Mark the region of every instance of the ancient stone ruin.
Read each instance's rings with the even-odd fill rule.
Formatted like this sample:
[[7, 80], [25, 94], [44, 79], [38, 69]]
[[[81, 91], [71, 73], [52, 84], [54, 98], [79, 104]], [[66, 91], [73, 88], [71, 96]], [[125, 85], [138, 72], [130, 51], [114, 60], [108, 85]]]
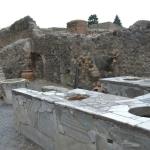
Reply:
[[88, 25], [86, 21], [82, 20], [74, 20], [72, 21], [67, 23], [67, 29], [69, 32], [82, 34], [86, 34], [87, 33]]
[[0, 150], [36, 150], [130, 150], [149, 150], [150, 144], [150, 81], [150, 58], [150, 41], [150, 21], [138, 21], [127, 29], [120, 27], [109, 22], [96, 25], [88, 26], [86, 21], [80, 20], [74, 20], [67, 23], [67, 28], [52, 28], [44, 29], [37, 26], [35, 21], [28, 16], [15, 22], [9, 27], [0, 30]]
[[35, 78], [39, 78], [49, 80], [60, 84], [69, 86], [73, 87], [76, 86], [81, 88], [92, 89], [94, 84], [95, 84], [99, 81], [99, 77], [105, 77], [125, 75], [142, 76], [149, 76], [149, 72], [150, 68], [149, 63], [149, 46], [150, 48], [149, 39], [150, 32], [149, 25], [149, 21], [145, 21], [143, 24], [140, 22], [135, 23], [134, 25], [127, 29], [110, 30], [110, 25], [108, 31], [106, 28], [100, 31], [100, 27], [97, 28], [97, 34], [95, 28], [92, 34], [93, 28], [89, 28], [89, 33], [83, 34], [73, 33], [61, 28], [59, 29], [51, 28], [53, 29], [40, 29], [32, 19], [28, 17], [26, 17], [18, 21], [11, 26], [0, 31], [0, 63], [2, 67], [5, 74], [6, 78], [13, 78], [20, 77], [23, 70], [33, 70]]

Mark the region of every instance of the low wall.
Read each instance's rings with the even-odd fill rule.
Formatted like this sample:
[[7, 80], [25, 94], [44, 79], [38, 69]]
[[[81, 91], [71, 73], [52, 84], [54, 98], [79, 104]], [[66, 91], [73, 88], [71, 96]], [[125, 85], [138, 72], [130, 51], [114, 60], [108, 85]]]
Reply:
[[[71, 92], [78, 93], [87, 94], [90, 96], [86, 100], [78, 101], [68, 101], [65, 97], [64, 93], [52, 92], [39, 92], [31, 90], [25, 89], [18, 89], [13, 91], [13, 102], [15, 119], [16, 125], [16, 129], [25, 136], [41, 146], [46, 150], [135, 150], [149, 150], [150, 145], [149, 140], [150, 140], [150, 136], [149, 132], [138, 129], [135, 126], [139, 118], [136, 121], [136, 117], [133, 119], [119, 116], [114, 114], [111, 117], [109, 109], [113, 110], [113, 107], [126, 100], [131, 101], [132, 100], [121, 97], [83, 90], [73, 90], [67, 94], [71, 94]], [[114, 120], [114, 116], [117, 116], [118, 121]], [[123, 110], [120, 106], [121, 110]]]
[[21, 88], [26, 88], [28, 85], [28, 81], [24, 79], [19, 78], [17, 79], [7, 79], [0, 81], [0, 100], [1, 100], [5, 101], [3, 102], [7, 104], [12, 104], [12, 89]]

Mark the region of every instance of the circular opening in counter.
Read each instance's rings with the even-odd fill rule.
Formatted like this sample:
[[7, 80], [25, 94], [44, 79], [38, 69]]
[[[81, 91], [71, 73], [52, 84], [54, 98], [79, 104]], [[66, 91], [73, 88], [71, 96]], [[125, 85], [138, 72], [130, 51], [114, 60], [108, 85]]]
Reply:
[[89, 95], [83, 94], [73, 94], [66, 96], [67, 100], [71, 101], [75, 101], [76, 100], [80, 101], [89, 97]]
[[129, 111], [130, 113], [135, 115], [138, 116], [150, 118], [150, 106], [146, 106], [144, 107], [139, 107], [131, 108]]

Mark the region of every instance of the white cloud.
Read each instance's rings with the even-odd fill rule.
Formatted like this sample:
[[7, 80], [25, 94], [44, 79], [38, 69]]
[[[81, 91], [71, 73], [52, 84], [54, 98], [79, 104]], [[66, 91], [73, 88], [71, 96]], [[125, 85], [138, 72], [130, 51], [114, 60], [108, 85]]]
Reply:
[[98, 17], [100, 22], [109, 21], [113, 21], [114, 18], [116, 14], [118, 14], [124, 26], [128, 27], [128, 26], [132, 24], [136, 21], [141, 19], [150, 20], [149, 7], [149, 0], [0, 0], [1, 2], [0, 17], [1, 21], [0, 28], [8, 26], [18, 19], [19, 19], [27, 15], [30, 15], [37, 23], [40, 27], [49, 27], [56, 26], [65, 27], [67, 22], [71, 20], [78, 19], [82, 19], [87, 20], [90, 14], [97, 14]]

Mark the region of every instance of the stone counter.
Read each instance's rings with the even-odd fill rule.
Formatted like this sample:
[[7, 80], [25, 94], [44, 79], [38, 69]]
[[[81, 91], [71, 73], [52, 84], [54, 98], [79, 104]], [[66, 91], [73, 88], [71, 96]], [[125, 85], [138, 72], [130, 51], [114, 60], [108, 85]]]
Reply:
[[150, 78], [139, 77], [127, 76], [120, 76], [122, 77], [118, 77], [106, 78], [100, 79], [100, 81], [105, 89], [109, 94], [119, 95], [121, 96], [133, 98], [138, 96], [146, 94], [150, 92]]
[[[79, 89], [71, 90], [66, 93], [62, 93], [54, 91], [50, 92], [39, 92], [23, 88], [19, 89], [13, 90], [13, 100], [14, 112], [16, 127], [17, 131], [23, 134], [28, 138], [40, 145], [46, 150], [90, 150], [149, 150], [150, 144], [149, 142], [150, 138], [150, 131], [148, 123], [150, 122], [149, 118], [137, 116], [132, 114], [128, 112], [131, 108], [135, 107], [144, 106], [149, 106], [149, 95], [142, 97], [138, 97], [135, 99], [131, 99], [123, 97], [106, 94], [84, 90]], [[68, 97], [73, 94], [88, 95], [85, 99], [75, 100], [72, 99], [68, 100]], [[144, 98], [147, 101], [143, 101]]]

